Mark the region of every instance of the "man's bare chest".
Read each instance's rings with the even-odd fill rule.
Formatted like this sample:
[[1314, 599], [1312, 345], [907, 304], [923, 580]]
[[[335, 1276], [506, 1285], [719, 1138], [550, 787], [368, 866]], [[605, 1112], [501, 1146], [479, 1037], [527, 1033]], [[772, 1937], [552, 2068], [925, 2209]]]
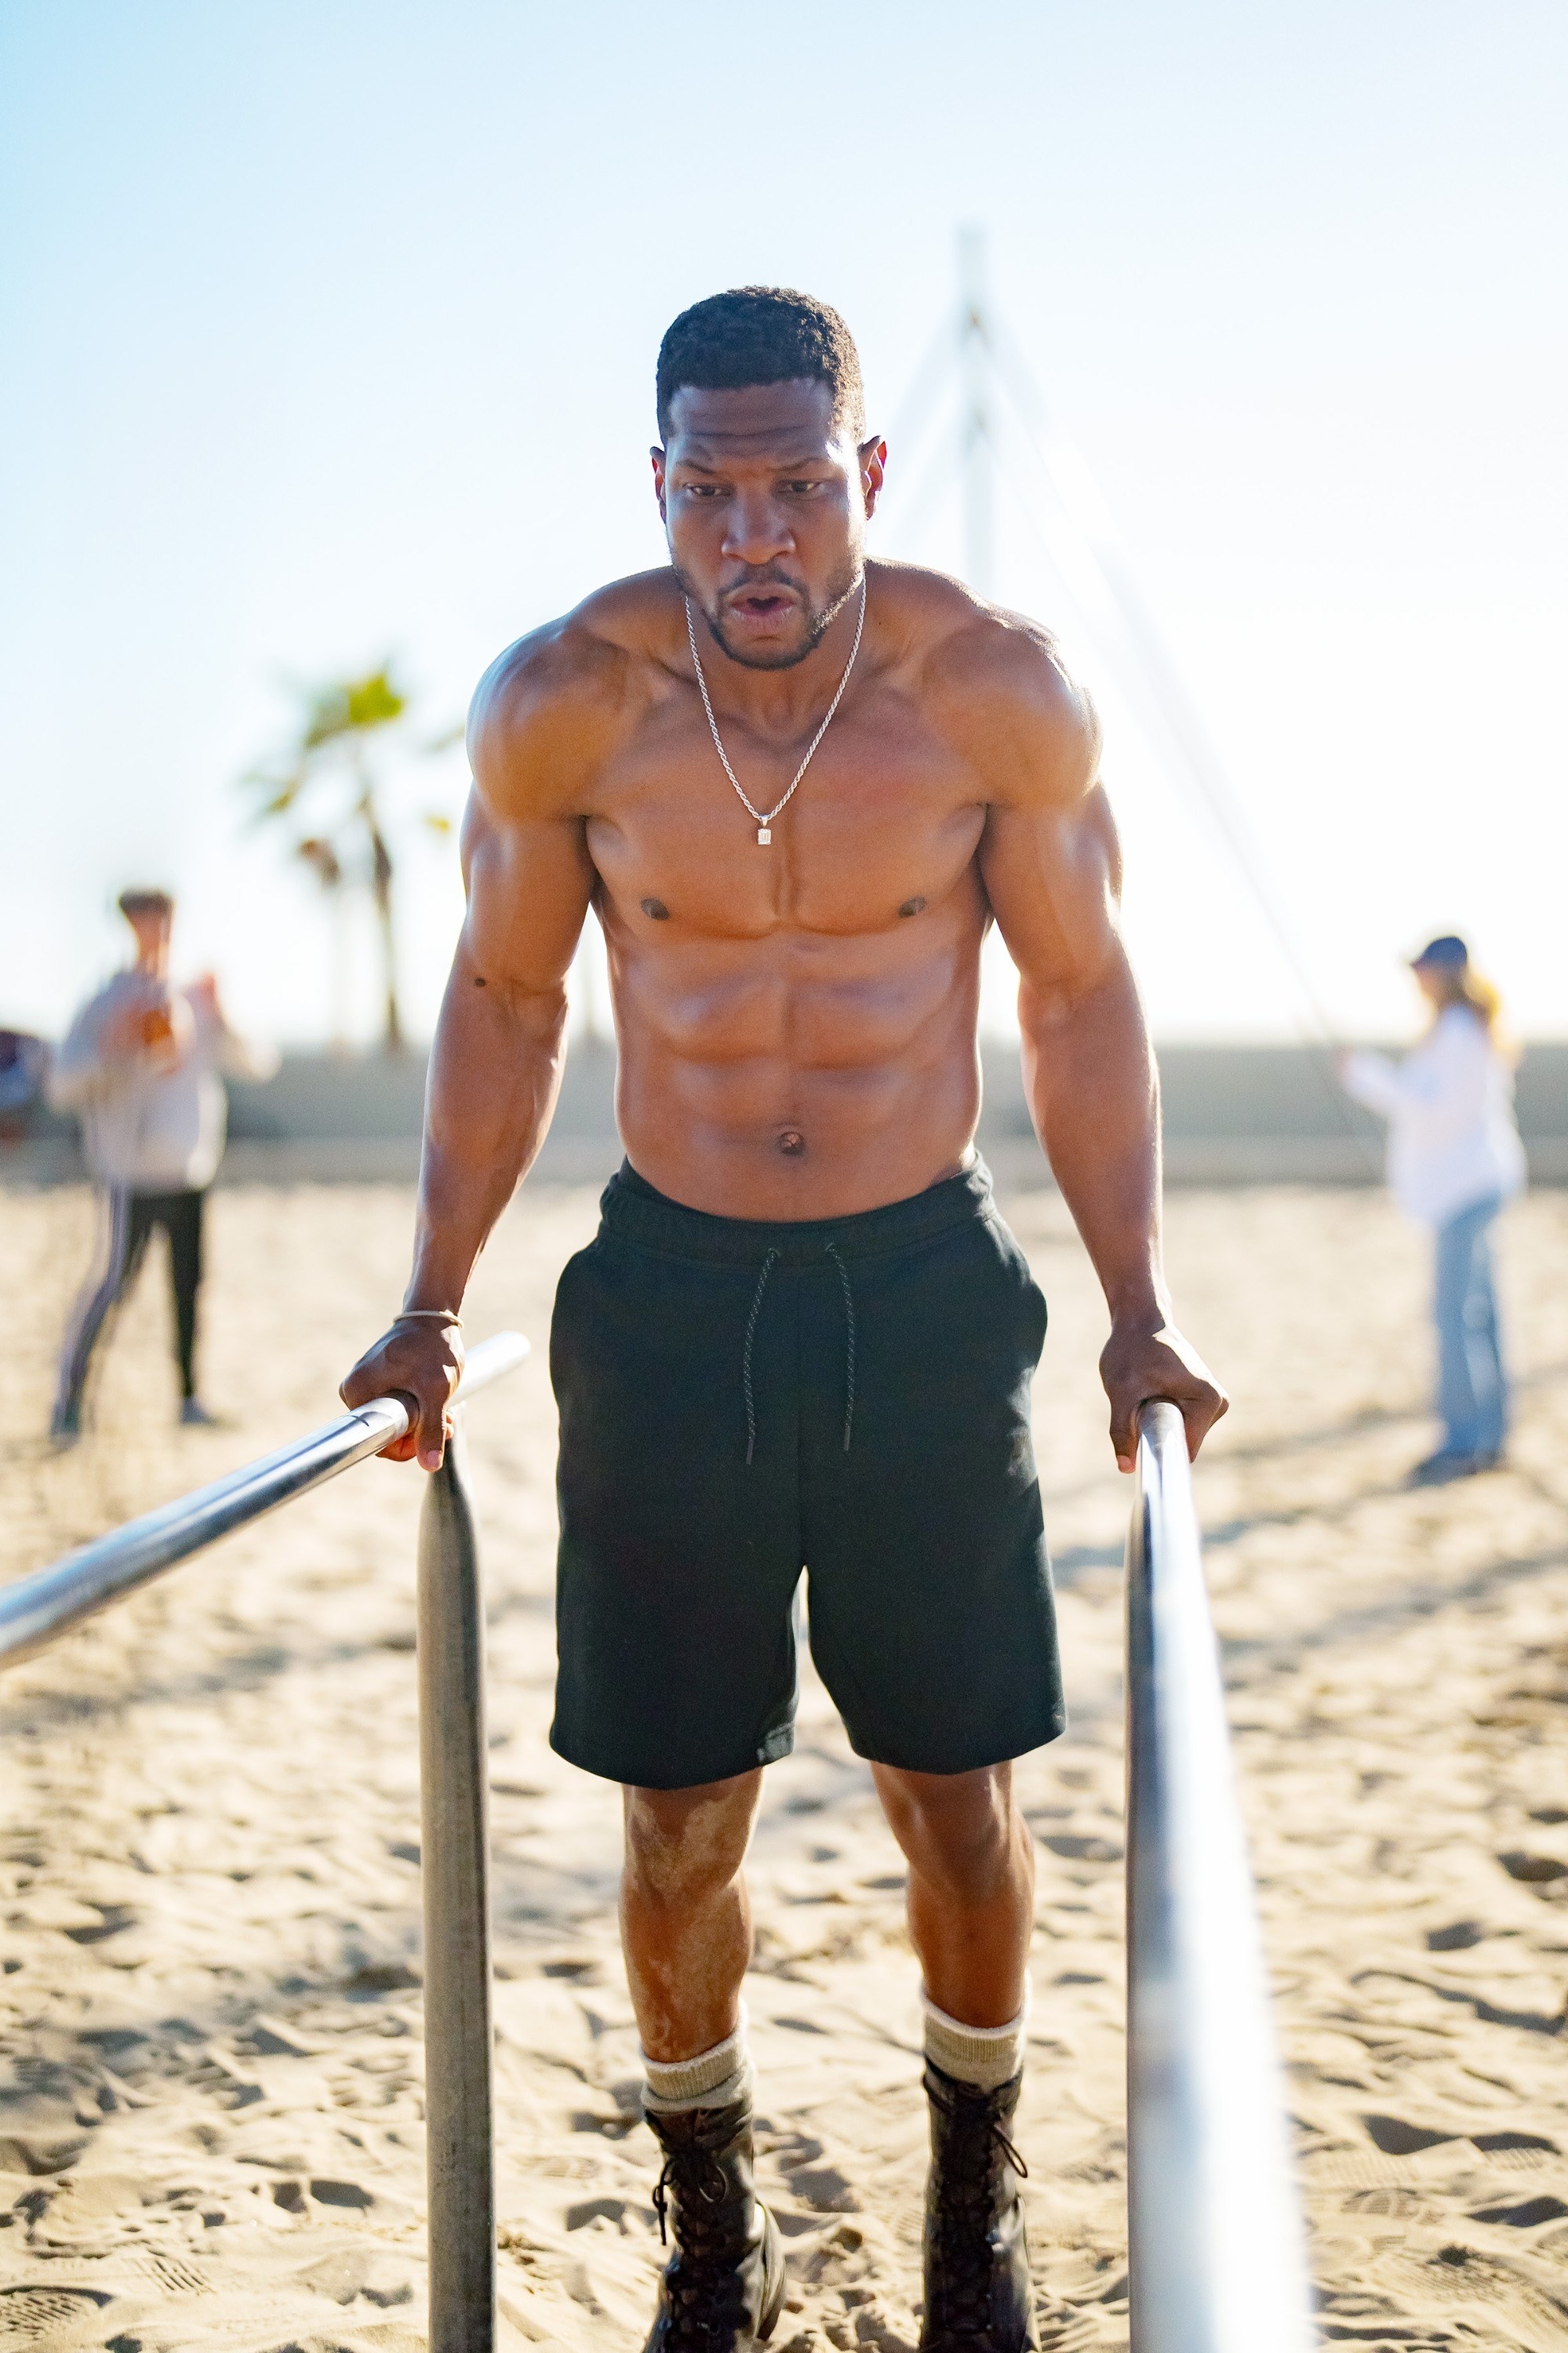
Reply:
[[597, 780], [588, 832], [590, 856], [610, 894], [622, 905], [680, 907], [703, 924], [749, 931], [785, 918], [829, 932], [879, 928], [916, 900], [928, 906], [948, 894], [971, 864], [985, 824], [985, 807], [975, 772], [931, 729], [885, 700], [854, 715], [841, 713], [796, 783], [803, 746], [768, 744], [734, 728], [725, 744], [742, 791], [736, 791], [694, 698], [693, 707], [653, 714], [609, 759]]

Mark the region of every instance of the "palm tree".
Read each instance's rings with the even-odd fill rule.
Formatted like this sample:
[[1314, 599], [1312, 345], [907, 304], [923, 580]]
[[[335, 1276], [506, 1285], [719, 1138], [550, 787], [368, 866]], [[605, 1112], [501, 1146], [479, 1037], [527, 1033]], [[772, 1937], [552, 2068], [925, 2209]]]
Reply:
[[[241, 787], [261, 796], [255, 821], [302, 820], [308, 805], [317, 821], [295, 839], [292, 853], [313, 871], [336, 909], [342, 907], [341, 893], [356, 875], [369, 889], [382, 949], [385, 1044], [388, 1051], [399, 1050], [404, 1041], [397, 993], [393, 860], [384, 814], [385, 790], [377, 776], [370, 742], [385, 743], [381, 731], [399, 728], [409, 708], [387, 662], [366, 676], [297, 690], [301, 710], [292, 742], [275, 762], [247, 774]], [[415, 748], [427, 756], [449, 748], [462, 731], [454, 729]], [[425, 812], [421, 822], [438, 835], [450, 834], [450, 819], [436, 812]]]

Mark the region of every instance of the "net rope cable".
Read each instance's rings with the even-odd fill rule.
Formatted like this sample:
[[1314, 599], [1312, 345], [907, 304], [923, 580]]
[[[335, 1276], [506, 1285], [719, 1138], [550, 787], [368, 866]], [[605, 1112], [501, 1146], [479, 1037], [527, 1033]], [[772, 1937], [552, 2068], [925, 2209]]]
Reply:
[[[1163, 774], [1212, 826], [1257, 910], [1298, 993], [1291, 1019], [1343, 1130], [1374, 1174], [1382, 1164], [1339, 1085], [1332, 1060], [1348, 1043], [1316, 988], [1309, 963], [1234, 786], [1227, 776], [1132, 576], [1109, 514], [1081, 454], [1053, 419], [1015, 337], [968, 298], [950, 313], [924, 353], [895, 416], [887, 438], [907, 434], [912, 459], [956, 389], [967, 341], [976, 336], [1024, 450], [1056, 511], [1055, 529], [1042, 520], [1034, 501], [1014, 480], [1014, 508], [1123, 691]], [[959, 484], [946, 435], [938, 436], [895, 510], [906, 533], [922, 533]], [[989, 414], [969, 419], [998, 460], [1006, 454]]]

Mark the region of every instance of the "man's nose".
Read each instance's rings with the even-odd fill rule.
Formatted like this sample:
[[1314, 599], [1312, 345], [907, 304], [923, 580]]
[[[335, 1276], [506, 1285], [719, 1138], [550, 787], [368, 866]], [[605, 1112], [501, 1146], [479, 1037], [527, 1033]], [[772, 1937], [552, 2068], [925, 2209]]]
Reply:
[[730, 503], [722, 551], [724, 557], [753, 566], [763, 565], [793, 550], [793, 538], [781, 505], [768, 492], [742, 491]]

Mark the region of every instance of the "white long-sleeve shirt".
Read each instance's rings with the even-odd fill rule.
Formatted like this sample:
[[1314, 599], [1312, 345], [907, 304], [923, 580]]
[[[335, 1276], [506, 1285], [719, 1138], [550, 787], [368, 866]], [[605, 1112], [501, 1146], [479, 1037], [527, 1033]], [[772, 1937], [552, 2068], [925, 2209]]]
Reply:
[[[247, 1042], [228, 1028], [203, 989], [173, 990], [166, 983], [133, 969], [119, 974], [80, 1010], [51, 1065], [47, 1091], [52, 1107], [79, 1115], [88, 1166], [100, 1180], [145, 1193], [204, 1188], [215, 1176], [227, 1138], [227, 1101], [222, 1076], [260, 1080], [271, 1076], [279, 1060], [272, 1049]], [[107, 1035], [117, 1016], [131, 1011], [168, 1014], [174, 1025], [174, 1039], [147, 1047], [117, 1047]]]
[[1514, 1079], [1479, 1018], [1462, 1006], [1445, 1008], [1427, 1036], [1397, 1064], [1379, 1053], [1361, 1051], [1349, 1057], [1343, 1079], [1348, 1092], [1388, 1121], [1388, 1179], [1398, 1203], [1414, 1219], [1437, 1229], [1485, 1198], [1512, 1197], [1523, 1189], [1527, 1166], [1513, 1112]]

